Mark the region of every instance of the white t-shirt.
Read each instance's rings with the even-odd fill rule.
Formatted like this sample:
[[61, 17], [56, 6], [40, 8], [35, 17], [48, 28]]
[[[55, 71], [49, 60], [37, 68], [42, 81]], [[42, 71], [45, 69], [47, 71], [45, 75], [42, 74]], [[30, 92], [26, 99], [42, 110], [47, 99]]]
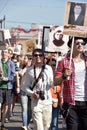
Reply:
[[86, 78], [86, 69], [85, 62], [83, 61], [79, 62], [74, 62], [75, 70], [75, 100], [78, 101], [87, 101], [87, 97], [86, 98], [85, 93], [87, 95], [87, 87], [86, 83], [87, 85], [86, 81], [87, 83]]

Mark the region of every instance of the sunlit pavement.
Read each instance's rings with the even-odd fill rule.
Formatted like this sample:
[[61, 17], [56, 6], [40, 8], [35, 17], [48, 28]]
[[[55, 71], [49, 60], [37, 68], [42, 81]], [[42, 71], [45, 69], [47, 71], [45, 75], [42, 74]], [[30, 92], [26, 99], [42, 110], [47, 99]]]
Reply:
[[[21, 130], [22, 122], [21, 109], [20, 103], [16, 103], [15, 107], [14, 108], [14, 116], [10, 117], [10, 119], [8, 123], [5, 123], [6, 128], [9, 130]], [[63, 128], [62, 123], [62, 116], [59, 117], [59, 122], [58, 126], [59, 130], [65, 130], [67, 129]], [[1, 126], [1, 121], [0, 124]], [[32, 130], [33, 130], [33, 129], [32, 128]]]

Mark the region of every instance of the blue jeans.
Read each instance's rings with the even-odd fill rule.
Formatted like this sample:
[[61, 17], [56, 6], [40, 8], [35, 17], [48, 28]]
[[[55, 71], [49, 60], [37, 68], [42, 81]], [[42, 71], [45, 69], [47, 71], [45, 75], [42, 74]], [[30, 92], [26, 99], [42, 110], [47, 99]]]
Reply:
[[58, 130], [58, 119], [60, 107], [59, 106], [56, 108], [52, 107], [52, 117], [51, 130]]
[[20, 96], [21, 94], [20, 98], [21, 96], [21, 102], [22, 110], [22, 114], [23, 126], [28, 126], [29, 123], [31, 118], [31, 112], [32, 114], [31, 109], [31, 100], [29, 96], [28, 95], [27, 96], [25, 92], [21, 90]]

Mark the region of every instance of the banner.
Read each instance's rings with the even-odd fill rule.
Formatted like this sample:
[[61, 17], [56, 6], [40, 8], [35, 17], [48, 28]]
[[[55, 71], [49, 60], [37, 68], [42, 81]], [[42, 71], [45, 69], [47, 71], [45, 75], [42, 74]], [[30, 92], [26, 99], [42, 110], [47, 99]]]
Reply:
[[38, 29], [31, 29], [27, 30], [23, 28], [19, 27], [14, 28], [15, 30], [16, 32], [16, 30], [20, 32], [27, 33], [31, 33], [29, 32], [35, 33], [39, 31]]

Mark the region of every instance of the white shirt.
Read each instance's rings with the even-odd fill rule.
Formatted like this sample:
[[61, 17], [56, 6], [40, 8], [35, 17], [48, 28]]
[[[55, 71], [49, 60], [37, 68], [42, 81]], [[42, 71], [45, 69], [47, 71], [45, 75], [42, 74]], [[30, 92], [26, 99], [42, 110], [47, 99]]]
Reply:
[[86, 96], [85, 98], [85, 93], [87, 93], [86, 79], [85, 81], [86, 77], [86, 69], [85, 62], [83, 61], [79, 62], [74, 62], [75, 68], [75, 100], [78, 101], [83, 101], [87, 100], [86, 98], [85, 100]]
[[[32, 92], [32, 90], [30, 90], [30, 85], [32, 87], [33, 84], [35, 80], [34, 78], [34, 67], [32, 66], [28, 68], [25, 76], [25, 84], [24, 82], [25, 88], [24, 86], [25, 90], [24, 91], [30, 96], [31, 96], [32, 99], [35, 100], [32, 98], [32, 94], [37, 91], [41, 91], [40, 90], [45, 92], [45, 99], [48, 100], [50, 99], [52, 102], [52, 96], [50, 90], [49, 91], [50, 87], [54, 86], [53, 85], [53, 71], [51, 67], [52, 66], [46, 65], [45, 64], [45, 68], [43, 74], [43, 79], [44, 79], [43, 81], [41, 77], [38, 82], [34, 88]], [[41, 71], [41, 68], [37, 67], [35, 70], [36, 70], [36, 78], [37, 78]]]

